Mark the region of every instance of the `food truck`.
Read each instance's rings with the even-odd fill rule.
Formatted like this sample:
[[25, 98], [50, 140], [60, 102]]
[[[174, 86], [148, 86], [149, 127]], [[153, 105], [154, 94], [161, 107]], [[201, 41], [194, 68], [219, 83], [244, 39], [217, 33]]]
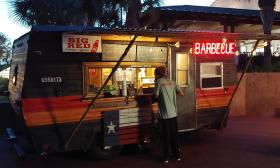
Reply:
[[150, 142], [152, 134], [152, 128], [158, 116], [158, 109], [157, 104], [152, 98], [154, 83], [154, 68], [164, 65], [168, 67], [168, 78], [176, 82], [181, 88], [185, 95], [184, 97], [177, 96], [178, 128], [180, 132], [195, 130], [203, 128], [219, 128], [224, 127], [224, 123], [227, 113], [229, 103], [235, 89], [237, 73], [235, 63], [238, 43], [236, 35], [217, 32], [202, 32], [168, 31], [136, 29], [112, 29], [76, 26], [33, 26], [30, 31], [13, 42], [13, 53], [9, 83], [10, 101], [15, 111], [23, 120], [29, 137], [36, 150], [41, 153], [61, 152], [75, 150], [82, 150], [87, 151], [100, 158], [107, 158], [117, 153], [121, 146], [128, 144], [138, 144]]

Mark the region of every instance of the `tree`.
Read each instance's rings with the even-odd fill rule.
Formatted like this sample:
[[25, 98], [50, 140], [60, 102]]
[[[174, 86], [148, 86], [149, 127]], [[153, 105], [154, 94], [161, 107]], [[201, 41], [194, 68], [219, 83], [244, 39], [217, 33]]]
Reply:
[[128, 2], [128, 14], [126, 18], [126, 24], [125, 22], [126, 27], [136, 28], [140, 27], [139, 26], [138, 18], [140, 17], [141, 9], [141, 0], [133, 0]]
[[134, 28], [138, 28], [139, 26], [139, 18], [141, 17], [141, 13], [143, 13], [148, 10], [154, 7], [155, 6], [159, 6], [162, 4], [162, 0], [146, 0], [141, 3], [141, 0], [128, 0], [127, 3], [127, 14], [125, 26], [127, 27]]
[[162, 0], [113, 0], [56, 0], [10, 0], [8, 2], [10, 9], [10, 16], [12, 19], [14, 21], [25, 26], [30, 26], [35, 24], [39, 24], [43, 25], [47, 24], [70, 25], [86, 25], [104, 27], [122, 27], [124, 24], [123, 17], [130, 16], [136, 16], [133, 14], [129, 14], [134, 12], [135, 8], [130, 8], [136, 3], [141, 4], [141, 7], [136, 9], [137, 17], [140, 12], [154, 6], [159, 6]]
[[[258, 4], [261, 10], [260, 11], [261, 17], [263, 24], [263, 30], [264, 34], [270, 35], [271, 33], [274, 17], [275, 13], [274, 9], [276, 5], [276, 0], [258, 0]], [[271, 51], [270, 46], [271, 48], [270, 40], [266, 40], [267, 44], [264, 48], [264, 65], [267, 66], [271, 66]]]
[[[97, 18], [97, 12], [94, 8], [89, 12], [84, 8], [90, 8], [94, 1], [84, 0], [80, 1], [76, 0], [66, 0], [68, 1], [62, 0], [9, 0], [8, 3], [10, 10], [10, 16], [14, 22], [21, 24], [25, 26], [30, 26], [35, 24], [39, 24], [43, 25], [48, 24], [71, 25], [83, 24], [82, 23], [85, 16], [85, 12], [88, 12], [88, 16], [93, 16]], [[91, 20], [91, 22], [95, 22], [95, 20]], [[98, 4], [100, 3], [95, 3]]]
[[12, 48], [11, 47], [11, 43], [6, 35], [2, 33], [0, 33], [0, 62], [5, 63], [3, 64], [9, 65], [11, 61], [11, 52]]

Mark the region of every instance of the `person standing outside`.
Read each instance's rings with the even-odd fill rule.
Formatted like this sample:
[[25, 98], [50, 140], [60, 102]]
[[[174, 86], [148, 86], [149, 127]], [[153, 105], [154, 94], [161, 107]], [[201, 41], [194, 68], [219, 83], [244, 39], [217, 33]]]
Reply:
[[154, 94], [157, 99], [158, 99], [159, 115], [159, 120], [161, 130], [162, 128], [163, 153], [164, 157], [163, 159], [164, 163], [168, 163], [170, 157], [169, 148], [171, 148], [171, 153], [173, 158], [174, 157], [179, 161], [181, 160], [180, 153], [179, 141], [177, 123], [177, 114], [176, 95], [177, 93], [183, 96], [184, 96], [184, 94], [176, 83], [168, 79], [167, 78], [167, 69], [165, 66], [161, 66], [155, 69], [155, 83]]

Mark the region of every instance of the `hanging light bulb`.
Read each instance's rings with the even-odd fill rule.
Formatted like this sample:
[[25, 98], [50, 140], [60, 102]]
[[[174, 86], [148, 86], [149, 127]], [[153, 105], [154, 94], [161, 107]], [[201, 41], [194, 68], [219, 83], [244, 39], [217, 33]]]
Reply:
[[180, 42], [177, 42], [173, 45], [177, 48], [181, 47], [180, 46]]
[[227, 41], [227, 40], [224, 36], [222, 39], [223, 44], [224, 43], [228, 42]]
[[189, 51], [190, 54], [194, 53], [193, 52], [193, 48], [190, 48]]

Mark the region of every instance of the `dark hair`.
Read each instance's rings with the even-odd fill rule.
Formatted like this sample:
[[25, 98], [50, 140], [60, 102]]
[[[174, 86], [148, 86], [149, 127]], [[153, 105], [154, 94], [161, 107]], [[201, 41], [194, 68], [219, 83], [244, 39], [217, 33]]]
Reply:
[[165, 66], [159, 66], [161, 67], [157, 67], [155, 70], [155, 74], [158, 75], [161, 79], [163, 77], [167, 77], [167, 70]]

